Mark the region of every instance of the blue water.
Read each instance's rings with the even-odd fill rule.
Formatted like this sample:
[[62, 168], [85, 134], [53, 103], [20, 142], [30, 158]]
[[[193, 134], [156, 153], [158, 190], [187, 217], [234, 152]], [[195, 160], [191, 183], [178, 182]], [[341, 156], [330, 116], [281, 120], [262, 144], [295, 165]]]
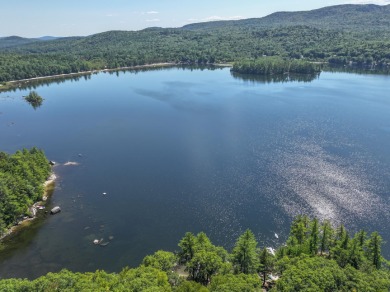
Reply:
[[[35, 110], [21, 98], [30, 90], [0, 93], [0, 150], [12, 153], [21, 148], [36, 146], [43, 149], [48, 157], [59, 164], [53, 168], [58, 178], [51, 205], [61, 205], [62, 211], [59, 215], [51, 216], [27, 238], [24, 246], [12, 251], [6, 250], [0, 253], [0, 277], [34, 277], [64, 268], [76, 271], [92, 271], [99, 269], [118, 272], [125, 266], [137, 266], [144, 256], [160, 249], [178, 251], [177, 243], [187, 231], [196, 232], [205, 231], [214, 243], [231, 249], [237, 237], [249, 227], [255, 234], [261, 246], [279, 246], [286, 240], [292, 218], [300, 212], [331, 221], [335, 224], [344, 223], [352, 232], [362, 228], [368, 231], [379, 230], [385, 241], [390, 242], [387, 224], [390, 218], [390, 76], [323, 72], [311, 82], [270, 82], [250, 81], [232, 76], [228, 68], [212, 70], [168, 68], [163, 70], [140, 72], [100, 73], [84, 79], [37, 86], [36, 91], [45, 99], [43, 105]], [[107, 247], [94, 246], [92, 240], [103, 238], [107, 241], [110, 236], [114, 236]], [[390, 257], [390, 244], [383, 246], [385, 256]], [[74, 161], [79, 165], [64, 165]]]

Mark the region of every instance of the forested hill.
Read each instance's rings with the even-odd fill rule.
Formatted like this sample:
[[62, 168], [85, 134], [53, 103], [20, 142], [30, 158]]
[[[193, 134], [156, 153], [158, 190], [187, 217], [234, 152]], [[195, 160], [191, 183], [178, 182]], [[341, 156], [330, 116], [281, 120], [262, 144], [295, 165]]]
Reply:
[[0, 48], [5, 48], [23, 45], [38, 41], [40, 40], [35, 39], [25, 38], [17, 36], [7, 36], [9, 37], [4, 37], [0, 38]]
[[0, 82], [44, 76], [110, 68], [114, 68], [164, 62], [192, 64], [202, 64], [232, 62], [242, 59], [253, 59], [264, 56], [278, 56], [283, 58], [298, 59], [303, 58], [310, 61], [322, 61], [340, 64], [352, 62], [364, 65], [390, 64], [390, 6], [364, 5], [340, 5], [304, 12], [285, 12], [275, 13], [263, 18], [234, 21], [212, 22], [188, 25], [181, 28], [150, 28], [139, 31], [111, 31], [84, 37], [61, 38], [57, 40], [37, 41], [21, 45], [4, 46], [5, 39], [0, 39]]
[[385, 31], [389, 30], [390, 24], [390, 5], [382, 6], [370, 4], [366, 5], [358, 5], [346, 4], [326, 7], [309, 11], [291, 12], [277, 12], [261, 18], [255, 18], [239, 20], [222, 21], [218, 21], [190, 24], [182, 28], [191, 30], [223, 28], [224, 27], [271, 28], [283, 26], [288, 26], [305, 25], [318, 28], [337, 30], [345, 30], [357, 32], [374, 31]]
[[47, 36], [42, 37], [38, 38], [25, 38], [17, 36], [10, 36], [6, 37], [1, 37], [0, 40], [0, 48], [8, 48], [15, 47], [27, 44], [33, 43], [46, 41], [58, 39], [57, 37]]

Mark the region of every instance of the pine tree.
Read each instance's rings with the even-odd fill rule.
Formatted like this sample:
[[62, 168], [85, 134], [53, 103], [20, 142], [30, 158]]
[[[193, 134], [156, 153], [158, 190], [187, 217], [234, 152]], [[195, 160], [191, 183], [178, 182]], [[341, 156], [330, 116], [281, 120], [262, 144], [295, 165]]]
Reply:
[[321, 229], [322, 231], [321, 236], [320, 251], [321, 255], [325, 252], [330, 250], [331, 241], [333, 233], [333, 230], [329, 221], [326, 221], [322, 224]]
[[263, 277], [263, 286], [265, 285], [266, 279], [267, 274], [271, 272], [273, 265], [274, 259], [272, 255], [268, 252], [267, 248], [265, 248], [261, 250], [259, 256], [259, 272], [262, 273]]
[[256, 251], [257, 246], [257, 242], [253, 233], [248, 229], [238, 239], [233, 250], [233, 261], [236, 266], [237, 272], [241, 272], [246, 274], [255, 272], [257, 269], [259, 264], [259, 260]]
[[314, 218], [313, 222], [312, 220], [312, 225], [309, 242], [309, 253], [313, 255], [316, 255], [317, 253], [319, 238], [319, 234], [318, 219], [316, 218]]
[[368, 252], [369, 258], [376, 269], [380, 269], [382, 260], [381, 251], [381, 246], [383, 242], [382, 238], [381, 237], [378, 233], [379, 232], [373, 232], [370, 237], [368, 241]]

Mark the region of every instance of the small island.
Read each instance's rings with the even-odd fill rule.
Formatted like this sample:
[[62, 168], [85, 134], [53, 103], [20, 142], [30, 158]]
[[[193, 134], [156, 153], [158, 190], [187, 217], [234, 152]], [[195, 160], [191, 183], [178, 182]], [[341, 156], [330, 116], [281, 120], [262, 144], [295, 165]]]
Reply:
[[34, 109], [41, 106], [43, 102], [43, 98], [36, 92], [35, 91], [31, 91], [25, 98], [26, 101], [30, 104], [31, 104]]
[[238, 61], [233, 64], [232, 71], [233, 72], [244, 74], [266, 75], [271, 75], [296, 74], [315, 74], [321, 71], [319, 65], [305, 60], [295, 59], [284, 59], [280, 57], [262, 57], [256, 59], [244, 60]]

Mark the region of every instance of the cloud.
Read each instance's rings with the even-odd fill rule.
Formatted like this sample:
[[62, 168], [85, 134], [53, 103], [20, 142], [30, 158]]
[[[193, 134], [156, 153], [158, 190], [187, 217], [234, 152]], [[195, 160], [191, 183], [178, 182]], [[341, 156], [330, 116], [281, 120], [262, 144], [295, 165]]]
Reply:
[[157, 18], [153, 19], [148, 19], [144, 20], [147, 22], [158, 22], [161, 20]]
[[148, 14], [159, 14], [159, 12], [157, 11], [149, 11], [144, 13]]
[[244, 17], [242, 16], [227, 16], [229, 17], [218, 16], [214, 15], [216, 16], [211, 16], [199, 19], [197, 18], [191, 18], [187, 19], [187, 21], [192, 22], [205, 22], [214, 21], [231, 20], [235, 20], [244, 19]]
[[211, 17], [206, 17], [206, 18], [202, 20], [205, 21], [212, 21], [229, 20], [236, 20], [244, 18], [241, 16], [231, 16], [227, 17], [215, 16], [209, 16]]

